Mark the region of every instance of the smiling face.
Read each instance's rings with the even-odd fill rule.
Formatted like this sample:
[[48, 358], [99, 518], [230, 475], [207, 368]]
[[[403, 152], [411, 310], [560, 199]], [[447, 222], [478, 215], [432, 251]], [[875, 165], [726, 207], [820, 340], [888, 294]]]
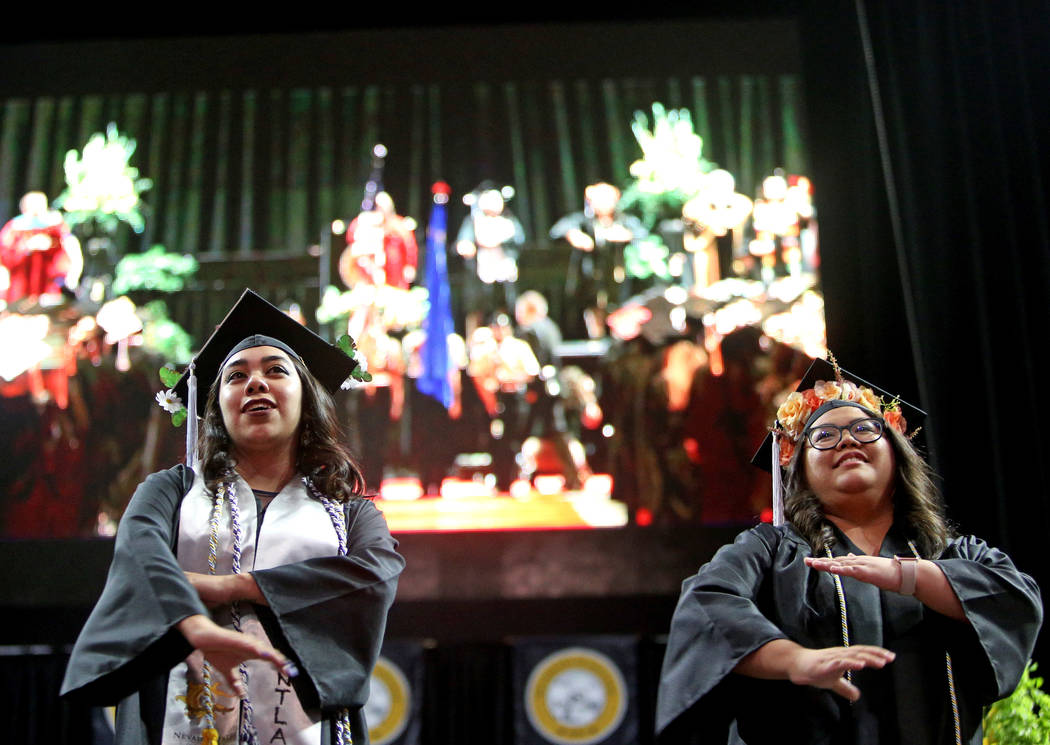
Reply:
[[[892, 497], [895, 480], [896, 460], [892, 444], [886, 435], [873, 442], [860, 443], [845, 429], [838, 445], [828, 450], [817, 450], [806, 441], [802, 455], [805, 480], [820, 501], [827, 513], [832, 514], [855, 508], [892, 508]], [[862, 419], [870, 418], [870, 414], [855, 406], [842, 406], [828, 410], [812, 423], [810, 430], [825, 425], [845, 426]]]
[[221, 370], [219, 382], [218, 401], [224, 423], [236, 450], [253, 451], [272, 449], [276, 452], [296, 442], [302, 409], [302, 381], [287, 353], [273, 346], [261, 346], [246, 349], [234, 355]]

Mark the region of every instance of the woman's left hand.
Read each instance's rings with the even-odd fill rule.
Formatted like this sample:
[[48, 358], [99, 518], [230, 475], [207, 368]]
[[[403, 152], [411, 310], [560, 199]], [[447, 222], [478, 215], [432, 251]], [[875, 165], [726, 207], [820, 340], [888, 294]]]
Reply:
[[[902, 578], [902, 569], [894, 559], [864, 555], [858, 556], [851, 553], [846, 556], [829, 558], [807, 557], [804, 562], [814, 569], [838, 575], [851, 577], [889, 591], [900, 592]], [[914, 597], [925, 605], [941, 614], [957, 620], [967, 620], [960, 600], [937, 563], [926, 560], [919, 560], [916, 566], [917, 576]]]
[[858, 556], [851, 553], [846, 556], [829, 558], [821, 557], [806, 557], [804, 563], [815, 569], [837, 575], [850, 577], [876, 586], [882, 589], [897, 592], [901, 585], [901, 570], [897, 562], [889, 558], [864, 555]]

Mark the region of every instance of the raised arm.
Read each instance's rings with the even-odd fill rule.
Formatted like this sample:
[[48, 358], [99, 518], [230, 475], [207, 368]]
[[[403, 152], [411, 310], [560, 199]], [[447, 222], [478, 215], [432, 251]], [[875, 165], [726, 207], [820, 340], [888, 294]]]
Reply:
[[967, 621], [962, 604], [941, 568], [936, 562], [923, 559], [914, 560], [914, 576], [908, 579], [913, 569], [906, 564], [910, 559], [897, 560], [885, 557], [849, 555], [831, 558], [815, 557], [807, 558], [805, 563], [815, 569], [853, 578], [892, 592], [910, 591], [918, 600], [931, 609], [947, 617], [962, 621]]
[[217, 635], [207, 609], [177, 561], [173, 550], [176, 516], [190, 476], [181, 466], [149, 476], [135, 492], [121, 520], [114, 543], [114, 554], [104, 589], [75, 644], [62, 688], [62, 694], [101, 704], [112, 704], [135, 691], [146, 679], [161, 674], [190, 654], [197, 644], [204, 644], [206, 655], [227, 653], [265, 659], [280, 667], [285, 657], [268, 645], [258, 648], [244, 645], [241, 636]]

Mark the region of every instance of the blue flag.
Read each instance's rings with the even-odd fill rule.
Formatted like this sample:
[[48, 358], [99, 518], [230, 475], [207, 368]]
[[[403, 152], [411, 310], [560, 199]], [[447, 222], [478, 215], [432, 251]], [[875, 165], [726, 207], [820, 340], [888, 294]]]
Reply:
[[447, 233], [447, 204], [450, 190], [447, 184], [439, 182], [432, 189], [434, 197], [427, 233], [425, 270], [429, 307], [423, 326], [425, 338], [420, 351], [422, 371], [416, 385], [420, 391], [439, 400], [448, 409], [452, 403], [452, 391], [449, 374], [448, 336], [454, 332], [446, 255]]

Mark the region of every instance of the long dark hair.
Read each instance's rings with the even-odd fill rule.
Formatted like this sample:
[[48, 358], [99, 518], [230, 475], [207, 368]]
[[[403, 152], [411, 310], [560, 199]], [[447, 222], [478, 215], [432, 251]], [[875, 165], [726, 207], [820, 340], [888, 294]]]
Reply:
[[[365, 495], [365, 481], [362, 472], [343, 440], [332, 397], [295, 355], [288, 355], [302, 382], [302, 402], [297, 445], [297, 470], [310, 478], [321, 493], [337, 501], [345, 501]], [[202, 474], [207, 488], [214, 493], [220, 482], [233, 478], [236, 461], [232, 453], [233, 442], [224, 423], [218, 401], [221, 378], [221, 372], [209, 389], [198, 448]]]
[[[939, 557], [955, 533], [946, 519], [943, 498], [936, 484], [933, 471], [907, 438], [891, 426], [884, 425], [884, 437], [888, 438], [895, 453], [896, 473], [893, 497], [895, 523], [903, 528], [907, 538], [914, 541], [922, 557], [933, 559]], [[803, 453], [806, 448], [800, 444], [788, 465], [784, 483], [785, 499], [785, 515], [816, 553], [833, 544], [835, 540], [832, 524], [826, 517], [817, 496], [806, 482]]]

